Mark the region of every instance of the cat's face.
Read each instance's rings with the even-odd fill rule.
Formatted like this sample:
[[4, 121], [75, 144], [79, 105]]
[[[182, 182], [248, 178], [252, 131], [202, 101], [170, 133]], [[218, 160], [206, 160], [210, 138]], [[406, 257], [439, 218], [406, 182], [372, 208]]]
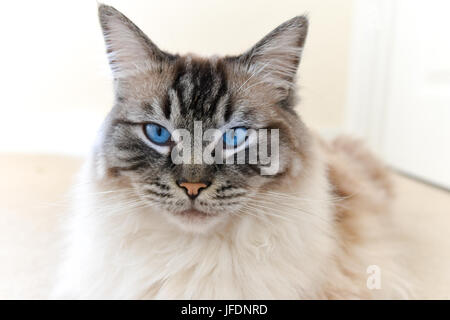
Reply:
[[[101, 4], [99, 12], [115, 80], [116, 102], [104, 125], [99, 156], [106, 167], [107, 179], [123, 179], [149, 205], [185, 229], [201, 231], [248, 209], [249, 200], [268, 186], [282, 182], [283, 177], [294, 167], [299, 169], [307, 135], [300, 120], [293, 110], [294, 96], [294, 80], [307, 28], [307, 20], [303, 17], [296, 17], [277, 28], [242, 56], [219, 58], [205, 58], [167, 54], [156, 47], [134, 24], [113, 8]], [[208, 141], [199, 139], [202, 152], [210, 145], [216, 148], [208, 152], [216, 158], [216, 150], [223, 150], [224, 154], [238, 150], [245, 152], [245, 163], [227, 163], [223, 154], [223, 162], [205, 163], [201, 155], [200, 162], [193, 160], [199, 152], [194, 145], [200, 130], [200, 139], [208, 129], [215, 129], [216, 138]], [[271, 129], [277, 129], [277, 166], [271, 174], [261, 174], [262, 165], [258, 156], [256, 163], [249, 163], [250, 146], [267, 144], [271, 156], [275, 152]], [[188, 161], [174, 162], [173, 151], [179, 141], [180, 128], [191, 137], [192, 153]], [[250, 140], [249, 131], [269, 128], [267, 139]], [[234, 129], [232, 136], [226, 135], [228, 129]]]

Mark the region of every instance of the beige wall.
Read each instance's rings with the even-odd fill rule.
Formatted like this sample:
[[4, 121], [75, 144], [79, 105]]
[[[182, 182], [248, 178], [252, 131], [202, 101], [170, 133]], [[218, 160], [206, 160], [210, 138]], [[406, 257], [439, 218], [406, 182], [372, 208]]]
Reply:
[[[96, 1], [22, 1], [8, 3], [8, 13], [0, 23], [0, 27], [4, 50], [0, 54], [2, 71], [1, 86], [6, 89], [1, 108], [9, 117], [0, 119], [0, 151], [23, 151], [76, 153], [84, 149], [102, 118], [112, 104], [111, 83], [100, 29], [96, 18]], [[241, 1], [237, 0], [219, 1], [135, 1], [113, 0], [104, 2], [113, 5], [132, 19], [163, 49], [178, 53], [193, 52], [201, 54], [236, 54], [248, 48], [279, 24], [295, 15], [308, 13], [311, 23], [310, 32], [300, 72], [301, 113], [308, 124], [319, 129], [339, 129], [343, 124], [347, 82], [348, 57], [352, 7], [352, 0], [325, 0]], [[29, 131], [21, 131], [12, 138], [5, 138], [5, 134], [14, 129], [14, 123], [7, 119], [22, 118], [25, 125]], [[30, 140], [29, 132], [32, 131], [35, 139]], [[81, 123], [84, 130], [78, 130]]]

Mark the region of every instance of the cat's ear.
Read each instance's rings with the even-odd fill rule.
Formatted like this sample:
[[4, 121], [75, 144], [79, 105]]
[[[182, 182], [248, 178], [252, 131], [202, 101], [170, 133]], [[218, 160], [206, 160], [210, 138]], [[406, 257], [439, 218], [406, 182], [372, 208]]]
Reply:
[[98, 8], [99, 18], [105, 41], [110, 65], [115, 79], [123, 78], [136, 73], [158, 67], [172, 56], [162, 51], [130, 20], [116, 9], [110, 6], [100, 4]]
[[285, 22], [268, 34], [249, 50], [237, 58], [239, 62], [248, 68], [250, 74], [257, 74], [262, 77], [263, 81], [275, 85], [282, 95], [288, 94], [295, 82], [295, 78], [308, 30], [308, 20], [306, 16], [297, 16]]

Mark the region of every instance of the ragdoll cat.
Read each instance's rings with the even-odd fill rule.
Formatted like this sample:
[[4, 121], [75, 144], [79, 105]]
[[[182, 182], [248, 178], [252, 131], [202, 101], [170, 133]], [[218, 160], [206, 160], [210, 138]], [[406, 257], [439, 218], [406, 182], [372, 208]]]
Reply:
[[[295, 17], [279, 26], [242, 55], [204, 58], [193, 55], [180, 56], [163, 52], [136, 26], [111, 6], [99, 5], [99, 15], [114, 79], [115, 102], [101, 129], [95, 146], [81, 173], [79, 184], [75, 190], [74, 207], [66, 222], [67, 244], [53, 296], [59, 298], [180, 299], [202, 298], [259, 299], [370, 298], [399, 298], [408, 296], [408, 287], [400, 268], [401, 250], [394, 242], [387, 215], [391, 191], [387, 175], [382, 166], [357, 142], [342, 137], [330, 144], [321, 140], [306, 127], [294, 110], [296, 103], [295, 79], [308, 28], [308, 19], [303, 16]], [[279, 160], [274, 174], [262, 174], [262, 164], [174, 163], [171, 151], [174, 147], [174, 130], [182, 128], [192, 133], [195, 122], [203, 129], [235, 129], [231, 137], [223, 136], [224, 149], [236, 148], [242, 144], [246, 149], [247, 129], [278, 129]]]

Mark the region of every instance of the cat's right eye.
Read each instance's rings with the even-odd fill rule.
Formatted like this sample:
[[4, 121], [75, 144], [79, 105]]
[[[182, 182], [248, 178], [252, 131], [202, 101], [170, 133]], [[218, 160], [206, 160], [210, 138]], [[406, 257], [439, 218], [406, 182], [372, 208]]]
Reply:
[[144, 132], [147, 138], [152, 142], [158, 145], [167, 145], [170, 141], [171, 134], [170, 133], [166, 128], [160, 125], [153, 123], [149, 123], [144, 125]]

